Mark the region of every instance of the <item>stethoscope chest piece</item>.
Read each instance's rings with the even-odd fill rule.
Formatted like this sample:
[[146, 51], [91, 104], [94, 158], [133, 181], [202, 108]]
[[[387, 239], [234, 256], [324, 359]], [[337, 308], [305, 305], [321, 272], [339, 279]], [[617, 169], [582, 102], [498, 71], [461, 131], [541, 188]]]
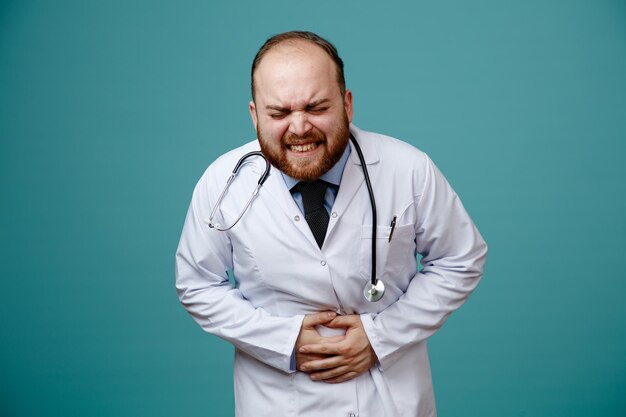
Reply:
[[376, 302], [380, 300], [384, 295], [385, 291], [385, 287], [383, 282], [379, 279], [375, 285], [370, 282], [365, 285], [363, 292], [364, 296], [368, 301], [372, 302]]

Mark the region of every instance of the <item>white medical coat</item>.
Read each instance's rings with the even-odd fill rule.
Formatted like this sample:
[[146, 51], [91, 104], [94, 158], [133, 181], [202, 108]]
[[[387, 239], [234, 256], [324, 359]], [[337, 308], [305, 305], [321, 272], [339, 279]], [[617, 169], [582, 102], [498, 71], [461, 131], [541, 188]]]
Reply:
[[[467, 298], [481, 278], [486, 254], [486, 245], [452, 188], [427, 156], [410, 145], [390, 137], [363, 131], [351, 125], [350, 129], [362, 148], [374, 192], [377, 209], [377, 276], [385, 282], [386, 293], [380, 301], [373, 303], [364, 300], [363, 287], [370, 279], [372, 218], [369, 197], [357, 153], [353, 148], [346, 164], [337, 196], [331, 212], [326, 238], [320, 249], [278, 170], [273, 167], [258, 196], [237, 225], [226, 233], [210, 229], [205, 222], [236, 163], [243, 154], [259, 148], [255, 140], [224, 155], [210, 165], [196, 186], [185, 222], [176, 257], [177, 290], [181, 303], [204, 330], [235, 345], [234, 377], [236, 414], [243, 417], [278, 416], [357, 416], [361, 417], [436, 416], [426, 341]], [[304, 315], [332, 309], [343, 314], [360, 314], [365, 330], [379, 361], [378, 365], [355, 379], [338, 384], [311, 381], [306, 373], [290, 370], [290, 360]], [[248, 200], [265, 166], [261, 158], [255, 157], [243, 166], [224, 199], [216, 218], [224, 225], [231, 225]], [[232, 270], [237, 283], [234, 289], [228, 279], [226, 270]], [[392, 240], [388, 241], [393, 216], [397, 218]], [[422, 254], [422, 270], [418, 272], [416, 256]]]

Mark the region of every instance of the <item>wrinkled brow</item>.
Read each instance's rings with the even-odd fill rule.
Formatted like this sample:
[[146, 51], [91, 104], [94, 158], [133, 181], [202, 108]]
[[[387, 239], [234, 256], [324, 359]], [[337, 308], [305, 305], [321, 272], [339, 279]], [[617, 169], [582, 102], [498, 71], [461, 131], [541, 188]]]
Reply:
[[[292, 109], [288, 107], [285, 107], [277, 105], [268, 105], [264, 107], [268, 110], [272, 110], [282, 112], [290, 112]], [[326, 103], [330, 101], [330, 100], [326, 98], [314, 101], [307, 104], [306, 109], [310, 109]]]

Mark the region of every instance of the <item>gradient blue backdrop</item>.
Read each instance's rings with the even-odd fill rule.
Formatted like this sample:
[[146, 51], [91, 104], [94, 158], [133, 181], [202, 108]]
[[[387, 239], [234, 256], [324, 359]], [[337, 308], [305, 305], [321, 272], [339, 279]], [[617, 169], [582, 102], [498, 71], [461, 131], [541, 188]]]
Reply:
[[588, 417], [626, 415], [626, 197], [626, 2], [603, 0], [335, 2], [76, 1], [0, 1], [0, 169], [1, 175], [0, 416], [233, 416], [231, 346], [202, 332], [178, 304], [174, 288], [174, 253], [193, 186], [207, 165], [223, 152], [255, 137], [248, 114], [250, 63], [259, 45], [270, 35], [295, 28], [315, 31], [335, 42], [346, 63], [347, 81], [355, 96], [355, 123], [361, 127], [403, 138], [429, 153], [456, 189], [491, 247], [485, 277], [474, 296], [430, 341], [435, 388], [440, 416]]

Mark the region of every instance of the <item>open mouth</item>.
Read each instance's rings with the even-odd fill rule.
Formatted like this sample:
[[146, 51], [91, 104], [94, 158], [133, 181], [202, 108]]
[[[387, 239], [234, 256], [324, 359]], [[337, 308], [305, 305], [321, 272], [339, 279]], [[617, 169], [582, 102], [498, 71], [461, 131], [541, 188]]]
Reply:
[[315, 142], [313, 143], [302, 144], [296, 145], [288, 145], [289, 150], [293, 151], [294, 152], [306, 152], [311, 151], [315, 149], [319, 146], [319, 143]]

